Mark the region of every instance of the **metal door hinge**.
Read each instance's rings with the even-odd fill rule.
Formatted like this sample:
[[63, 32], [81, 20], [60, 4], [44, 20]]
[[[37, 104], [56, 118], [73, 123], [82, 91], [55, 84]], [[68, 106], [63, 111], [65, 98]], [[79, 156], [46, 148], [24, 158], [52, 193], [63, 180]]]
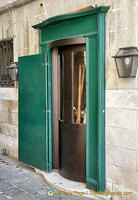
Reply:
[[46, 66], [51, 66], [51, 63], [46, 63]]
[[51, 63], [42, 63], [42, 66], [51, 66]]

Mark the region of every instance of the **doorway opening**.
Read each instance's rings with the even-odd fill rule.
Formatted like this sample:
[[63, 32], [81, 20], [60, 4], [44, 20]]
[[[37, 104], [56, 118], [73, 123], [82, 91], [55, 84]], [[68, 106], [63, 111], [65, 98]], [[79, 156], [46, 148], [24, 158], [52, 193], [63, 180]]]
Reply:
[[75, 39], [62, 40], [60, 44], [58, 40], [58, 47], [56, 43], [52, 43], [52, 98], [53, 134], [53, 169], [58, 169], [60, 175], [71, 180], [83, 182], [86, 182], [86, 47], [84, 38], [77, 38]]

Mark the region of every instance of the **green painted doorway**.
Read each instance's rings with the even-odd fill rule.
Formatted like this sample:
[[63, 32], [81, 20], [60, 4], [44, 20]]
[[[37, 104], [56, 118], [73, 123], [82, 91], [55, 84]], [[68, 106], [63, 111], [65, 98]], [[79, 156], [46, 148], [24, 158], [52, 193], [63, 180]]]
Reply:
[[[67, 38], [86, 37], [86, 108], [87, 112], [86, 123], [86, 184], [87, 188], [92, 188], [98, 191], [105, 191], [105, 15], [109, 8], [103, 6], [95, 8], [91, 9], [74, 13], [56, 16], [48, 19], [42, 23], [37, 25], [33, 26], [35, 29], [39, 29], [40, 49], [40, 53], [41, 57], [45, 53], [51, 57], [50, 46], [51, 42]], [[45, 135], [46, 141], [44, 151], [46, 152], [45, 161], [47, 165], [51, 166], [51, 162], [52, 152], [51, 146], [52, 142], [51, 137], [51, 115], [46, 115], [47, 117], [45, 123], [45, 127], [49, 126], [49, 132], [45, 131]], [[49, 108], [46, 108], [46, 113], [50, 113], [51, 100], [51, 90], [50, 85], [51, 87], [50, 73], [51, 75], [50, 58], [49, 62], [45, 62], [47, 67], [49, 76], [45, 93], [47, 92], [48, 95], [45, 101], [49, 103]], [[19, 123], [21, 123], [19, 130], [19, 138], [22, 131], [23, 131], [22, 120], [24, 121], [22, 114], [23, 111], [20, 106], [24, 104], [20, 102], [22, 99], [20, 98], [21, 93], [19, 91], [19, 119]], [[21, 148], [23, 138], [18, 142]], [[19, 149], [19, 155], [24, 155], [20, 148]], [[19, 77], [21, 83], [20, 75], [22, 78], [21, 71], [19, 71]], [[37, 165], [33, 162], [27, 163], [31, 165]], [[22, 64], [20, 59], [19, 67], [21, 69]], [[33, 114], [37, 116], [37, 112]], [[26, 162], [26, 159], [21, 161]], [[51, 168], [47, 171], [51, 171]], [[40, 141], [37, 143], [40, 144]], [[42, 160], [42, 157], [39, 159]]]

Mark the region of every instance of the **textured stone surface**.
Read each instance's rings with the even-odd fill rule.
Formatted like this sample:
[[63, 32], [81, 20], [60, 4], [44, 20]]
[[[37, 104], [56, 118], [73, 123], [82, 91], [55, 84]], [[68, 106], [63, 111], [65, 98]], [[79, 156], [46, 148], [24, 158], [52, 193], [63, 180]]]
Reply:
[[0, 88], [0, 99], [5, 99], [9, 100], [7, 99], [12, 100], [17, 100], [18, 98], [18, 90], [15, 88]]
[[[49, 189], [53, 189], [55, 193], [54, 198], [56, 200], [62, 199], [69, 200], [80, 200], [78, 199], [84, 200], [88, 200], [89, 198], [84, 197], [80, 196], [57, 194], [57, 190], [46, 184], [41, 176], [37, 174], [30, 168], [28, 168], [22, 165], [18, 162], [16, 162], [6, 157], [2, 156], [0, 156], [0, 200], [6, 200], [10, 199], [15, 200], [47, 200], [54, 199], [52, 198], [54, 197], [48, 197], [47, 193]], [[98, 198], [96, 199], [101, 199], [99, 198]]]
[[[18, 149], [17, 145], [18, 141], [17, 139], [18, 135], [18, 126], [17, 128], [18, 122], [18, 99], [18, 91], [17, 86], [13, 88], [0, 88], [0, 153], [6, 155], [8, 155], [16, 159], [18, 158]], [[17, 85], [16, 83], [15, 85]]]
[[2, 134], [0, 134], [0, 154], [7, 155], [12, 158], [17, 159], [18, 159], [18, 140], [15, 138]]
[[106, 190], [108, 191], [112, 191], [113, 187], [111, 186], [113, 185], [112, 182], [108, 182], [107, 180], [106, 185]]
[[118, 166], [132, 170], [136, 171], [136, 152], [131, 150], [126, 149], [110, 145], [108, 145], [106, 146], [107, 150], [107, 163], [114, 164], [117, 166]]
[[137, 159], [137, 172], [138, 170], [138, 152], [136, 153]]
[[18, 101], [16, 100], [2, 100], [4, 99], [0, 100], [0, 110], [2, 111], [13, 112], [17, 112], [18, 106]]
[[[7, 112], [8, 111], [4, 112], [6, 111], [0, 111], [0, 123], [3, 124], [3, 123], [8, 124], [13, 124], [13, 113]], [[2, 128], [0, 126], [0, 132], [2, 132]]]
[[106, 107], [114, 108], [118, 108], [133, 109], [137, 109], [138, 111], [138, 90], [107, 90], [106, 93]]
[[130, 150], [137, 151], [138, 151], [138, 131], [125, 129], [121, 128], [109, 127], [106, 129], [106, 142], [107, 144], [119, 147]]
[[14, 125], [18, 126], [18, 113], [13, 113], [13, 125]]
[[138, 191], [138, 172], [124, 168], [125, 167], [120, 167], [115, 165], [109, 164], [107, 164], [107, 181], [112, 182], [117, 185], [119, 185], [123, 187], [127, 187], [127, 188], [136, 192]]
[[120, 192], [118, 191], [122, 192], [133, 192], [131, 194], [123, 195], [114, 195], [113, 198], [114, 196], [113, 200], [123, 200], [121, 199], [128, 200], [135, 200], [133, 199], [137, 200], [138, 198], [138, 196], [136, 192], [132, 190], [132, 191], [128, 188], [126, 187], [122, 187], [115, 184], [113, 184], [113, 191], [116, 191]]
[[137, 123], [136, 128], [138, 131], [138, 110], [137, 113]]
[[107, 108], [106, 111], [106, 125], [112, 127], [125, 128], [127, 129], [136, 130], [137, 124], [137, 112], [134, 110], [128, 109], [130, 110], [126, 109], [112, 108]]
[[18, 137], [18, 133], [17, 126], [12, 125], [7, 123], [3, 124], [5, 123], [1, 123], [0, 126], [0, 130], [2, 134], [15, 138], [17, 138]]

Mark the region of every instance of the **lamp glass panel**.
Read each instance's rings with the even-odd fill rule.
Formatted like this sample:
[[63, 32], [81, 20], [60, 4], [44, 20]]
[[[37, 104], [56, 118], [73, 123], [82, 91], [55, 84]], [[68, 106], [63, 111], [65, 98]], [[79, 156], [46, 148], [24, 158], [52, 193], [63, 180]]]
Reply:
[[132, 57], [128, 56], [129, 57], [124, 57], [116, 58], [117, 67], [118, 69], [119, 77], [130, 77], [132, 66]]
[[137, 72], [138, 64], [138, 56], [133, 56], [132, 68], [132, 72], [131, 73], [133, 77], [135, 77]]

